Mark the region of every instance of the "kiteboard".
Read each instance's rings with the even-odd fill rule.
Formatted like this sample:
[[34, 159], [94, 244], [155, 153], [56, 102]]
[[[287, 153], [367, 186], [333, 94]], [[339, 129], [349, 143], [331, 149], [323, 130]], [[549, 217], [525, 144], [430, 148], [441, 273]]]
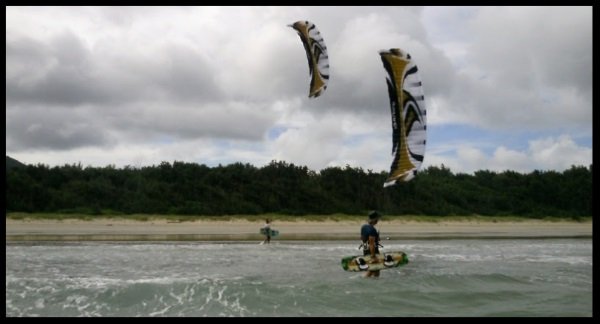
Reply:
[[[275, 237], [279, 235], [279, 231], [278, 230], [270, 229], [270, 235], [271, 237]], [[260, 230], [260, 234], [265, 235], [267, 235], [266, 229], [265, 228], [261, 228]]]
[[362, 256], [350, 256], [342, 258], [341, 263], [344, 270], [353, 272], [368, 271], [375, 271], [398, 267], [408, 263], [408, 258], [405, 252], [398, 251], [393, 252], [389, 252], [377, 255], [377, 259], [375, 262], [370, 255]]

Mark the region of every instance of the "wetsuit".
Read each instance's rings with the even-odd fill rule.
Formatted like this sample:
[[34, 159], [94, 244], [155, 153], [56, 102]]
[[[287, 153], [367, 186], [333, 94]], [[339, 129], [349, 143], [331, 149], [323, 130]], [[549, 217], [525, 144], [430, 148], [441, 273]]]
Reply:
[[379, 234], [378, 232], [373, 225], [369, 224], [364, 224], [361, 229], [361, 239], [363, 243], [363, 254], [366, 255], [370, 255], [370, 250], [368, 240], [369, 240], [369, 236], [374, 236], [375, 238], [375, 253], [379, 255]]

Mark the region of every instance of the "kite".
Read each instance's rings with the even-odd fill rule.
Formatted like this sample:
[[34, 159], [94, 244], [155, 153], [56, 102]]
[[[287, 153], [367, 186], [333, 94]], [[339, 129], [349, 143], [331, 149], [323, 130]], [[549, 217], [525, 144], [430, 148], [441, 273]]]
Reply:
[[393, 135], [392, 140], [393, 144], [392, 149], [393, 160], [388, 177], [384, 183], [384, 187], [392, 186], [398, 182], [408, 181], [414, 178], [424, 159], [426, 139], [426, 113], [422, 83], [418, 73], [418, 68], [407, 52], [397, 48], [379, 51], [385, 70], [389, 73], [386, 79], [389, 95], [392, 121]]
[[315, 98], [321, 95], [327, 87], [327, 85], [329, 78], [329, 64], [327, 50], [324, 40], [320, 33], [314, 24], [308, 21], [298, 21], [293, 24], [287, 26], [294, 28], [298, 33], [306, 51], [308, 61], [309, 71], [311, 78], [309, 93], [309, 98], [313, 97]]

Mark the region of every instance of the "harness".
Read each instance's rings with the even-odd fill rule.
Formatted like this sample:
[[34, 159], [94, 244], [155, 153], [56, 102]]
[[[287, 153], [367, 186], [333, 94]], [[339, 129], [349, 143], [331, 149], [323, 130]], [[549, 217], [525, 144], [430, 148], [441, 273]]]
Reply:
[[[361, 237], [362, 242], [359, 246], [358, 249], [363, 249], [363, 251], [368, 251], [369, 249], [368, 238], [364, 239], [365, 238]], [[377, 240], [376, 243], [375, 247], [377, 248], [379, 247], [383, 248], [384, 246], [380, 244], [379, 240]], [[377, 231], [377, 236], [379, 239], [379, 231]]]
[[[358, 249], [369, 250], [369, 246], [368, 242], [363, 242], [359, 245]], [[376, 247], [380, 247], [382, 248], [385, 246], [381, 245], [378, 241], [376, 244]]]

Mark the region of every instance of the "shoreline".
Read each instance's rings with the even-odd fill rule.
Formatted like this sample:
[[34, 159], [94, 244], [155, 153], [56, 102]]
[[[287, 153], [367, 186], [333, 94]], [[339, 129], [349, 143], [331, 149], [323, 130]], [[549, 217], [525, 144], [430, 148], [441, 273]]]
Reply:
[[[220, 221], [203, 220], [179, 222], [161, 219], [142, 221], [106, 218], [90, 220], [68, 219], [62, 220], [16, 219], [6, 219], [6, 242], [67, 241], [259, 241], [265, 237], [257, 232], [264, 224], [259, 221], [237, 220]], [[555, 222], [536, 220], [496, 222], [490, 221], [451, 221], [429, 222], [394, 220], [383, 220], [377, 226], [381, 236], [382, 243], [388, 240], [438, 239], [533, 238], [593, 238], [593, 221], [579, 222], [561, 221]], [[275, 221], [271, 227], [280, 231], [280, 235], [271, 239], [273, 241], [316, 240], [359, 240], [360, 227], [365, 221]]]

